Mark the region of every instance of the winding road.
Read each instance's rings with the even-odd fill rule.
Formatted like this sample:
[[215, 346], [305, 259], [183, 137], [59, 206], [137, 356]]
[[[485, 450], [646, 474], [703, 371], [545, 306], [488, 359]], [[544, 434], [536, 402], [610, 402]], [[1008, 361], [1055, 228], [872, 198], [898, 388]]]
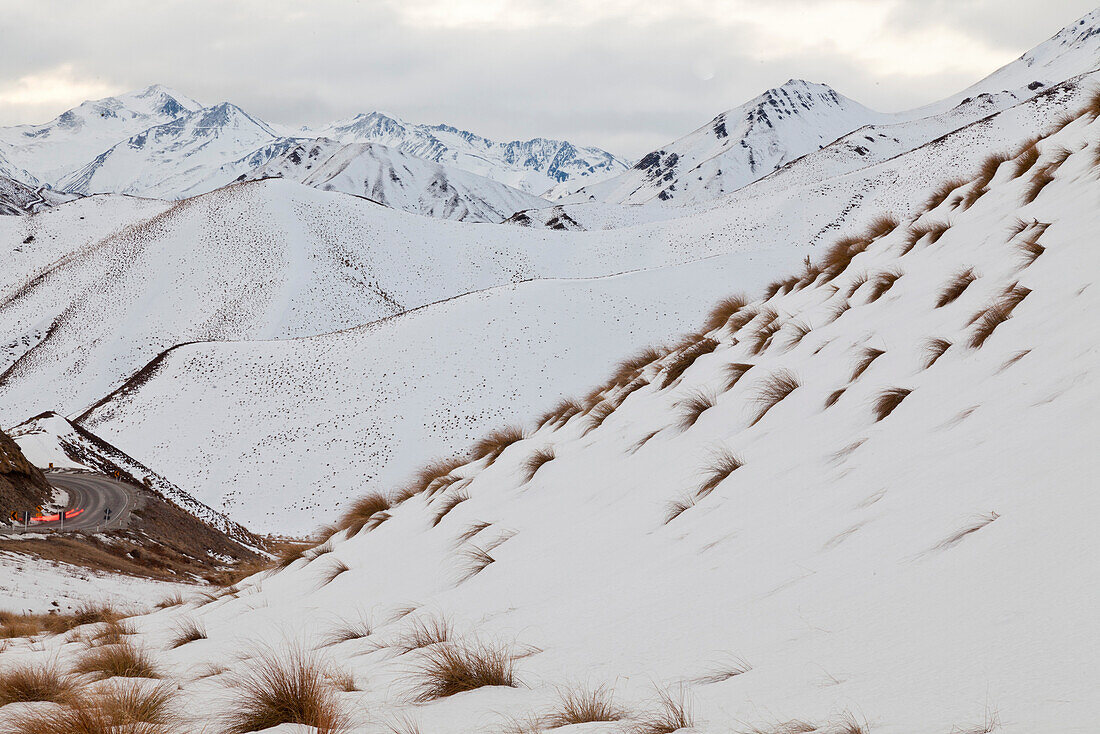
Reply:
[[[64, 521], [64, 531], [83, 531], [101, 529], [118, 529], [125, 526], [136, 503], [136, 492], [128, 485], [102, 475], [83, 474], [48, 473], [47, 479], [51, 485], [68, 493], [69, 500], [66, 510], [84, 510], [80, 514]], [[63, 524], [58, 520], [46, 522], [30, 522], [27, 531], [42, 530], [59, 530]], [[110, 508], [110, 520], [105, 523], [105, 511]]]

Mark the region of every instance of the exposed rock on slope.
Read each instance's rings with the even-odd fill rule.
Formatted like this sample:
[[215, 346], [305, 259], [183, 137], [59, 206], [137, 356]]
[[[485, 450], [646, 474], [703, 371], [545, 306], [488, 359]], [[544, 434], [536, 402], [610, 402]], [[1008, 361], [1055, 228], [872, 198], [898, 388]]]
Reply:
[[48, 502], [51, 496], [51, 490], [41, 471], [27, 460], [17, 444], [4, 432], [0, 430], [0, 511], [6, 515], [12, 511], [29, 509]]

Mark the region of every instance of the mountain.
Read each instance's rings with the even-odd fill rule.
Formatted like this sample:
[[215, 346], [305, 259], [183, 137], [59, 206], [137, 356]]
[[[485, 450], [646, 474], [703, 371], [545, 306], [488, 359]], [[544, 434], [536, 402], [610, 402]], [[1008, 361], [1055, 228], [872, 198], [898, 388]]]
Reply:
[[0, 128], [0, 153], [13, 164], [32, 173], [40, 181], [53, 185], [70, 173], [115, 144], [151, 127], [174, 120], [201, 107], [196, 101], [158, 84], [143, 90], [84, 103], [63, 113], [49, 123]]
[[[490, 435], [459, 457], [439, 463], [426, 451], [414, 482], [364, 485], [349, 511], [317, 513], [326, 526], [311, 543], [223, 592], [127, 619], [129, 644], [144, 653], [185, 718], [181, 730], [221, 729], [271, 698], [271, 671], [286, 670], [315, 683], [321, 708], [352, 731], [424, 731], [459, 734], [490, 731], [667, 732], [1080, 732], [1095, 729], [1094, 640], [1100, 637], [1100, 591], [1090, 582], [1099, 556], [1096, 431], [1100, 361], [1095, 320], [1100, 253], [1089, 237], [1100, 222], [1096, 146], [1100, 98], [1035, 141], [1021, 137], [1007, 159], [990, 146], [978, 176], [903, 188], [913, 206], [903, 214], [884, 208], [829, 235], [829, 245], [752, 297], [718, 303], [702, 332], [629, 360], [612, 374], [588, 373], [590, 392], [575, 405], [522, 421], [523, 430]], [[11, 643], [4, 663], [89, 667], [97, 657], [61, 635]], [[276, 717], [286, 732], [325, 723], [318, 717]], [[50, 725], [70, 713], [50, 705], [32, 713]], [[950, 139], [919, 154], [950, 162]], [[270, 395], [296, 377], [268, 371]], [[576, 701], [596, 701], [599, 717], [578, 715]], [[982, 130], [952, 134], [978, 141]], [[922, 162], [915, 151], [901, 170]], [[182, 373], [201, 379], [198, 363]], [[724, 294], [742, 285], [727, 277]]]
[[0, 215], [18, 215], [34, 213], [47, 207], [73, 200], [78, 197], [68, 194], [59, 193], [44, 187], [34, 188], [23, 183], [0, 175]]
[[[85, 166], [67, 175], [58, 182], [58, 188], [75, 193], [120, 193], [159, 198], [174, 199], [207, 192], [232, 181], [243, 171], [264, 163], [294, 143], [286, 140], [276, 142], [278, 137], [271, 127], [232, 104], [222, 104], [189, 112], [168, 122], [145, 130], [111, 147]], [[222, 179], [209, 180], [216, 172]]]
[[576, 146], [567, 141], [539, 138], [522, 141], [499, 142], [447, 125], [412, 124], [379, 112], [371, 112], [309, 131], [314, 135], [347, 143], [364, 142], [381, 144], [419, 158], [467, 171], [538, 196], [564, 181], [582, 182], [601, 179], [626, 170], [628, 162], [598, 148]]
[[273, 177], [288, 178], [325, 191], [337, 191], [364, 197], [393, 208], [437, 218], [473, 222], [500, 222], [519, 210], [549, 205], [545, 200], [492, 180], [460, 169], [436, 164], [379, 144], [361, 143], [344, 145], [324, 138], [299, 143], [277, 157], [241, 176], [240, 181]]

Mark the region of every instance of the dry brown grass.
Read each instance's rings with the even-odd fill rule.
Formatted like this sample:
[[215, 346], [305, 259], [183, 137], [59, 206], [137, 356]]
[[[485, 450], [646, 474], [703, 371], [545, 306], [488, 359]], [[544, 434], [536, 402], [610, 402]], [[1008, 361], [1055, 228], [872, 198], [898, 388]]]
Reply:
[[443, 519], [456, 507], [463, 502], [469, 499], [469, 494], [462, 490], [455, 490], [449, 492], [441, 497], [437, 502], [435, 511], [432, 520], [432, 527], [438, 526]]
[[208, 638], [205, 628], [200, 621], [193, 619], [186, 619], [177, 625], [169, 646], [171, 650], [192, 642]]
[[724, 372], [726, 379], [724, 389], [728, 391], [737, 385], [741, 379], [754, 365], [746, 363], [731, 363], [725, 367]]
[[739, 330], [758, 316], [760, 312], [760, 308], [753, 306], [747, 306], [732, 316], [728, 323], [728, 327], [731, 333], [736, 334]]
[[1015, 243], [1015, 247], [1020, 253], [1022, 264], [1022, 269], [1028, 267], [1045, 252], [1046, 248], [1038, 242], [1038, 236], [1033, 237], [1021, 240]]
[[1008, 289], [996, 300], [989, 306], [976, 314], [971, 321], [974, 328], [968, 343], [971, 348], [980, 348], [991, 335], [998, 326], [1010, 318], [1014, 310], [1027, 296], [1031, 291], [1025, 287], [1014, 285]]
[[864, 237], [846, 237], [835, 242], [827, 251], [820, 264], [821, 269], [830, 279], [834, 279], [846, 270], [857, 255], [865, 251], [871, 245], [871, 240]]
[[1021, 198], [1021, 204], [1025, 205], [1035, 201], [1043, 189], [1054, 180], [1054, 172], [1056, 169], [1049, 166], [1043, 166], [1038, 168], [1032, 173]]
[[875, 216], [868, 225], [865, 231], [865, 237], [872, 239], [876, 239], [887, 236], [895, 230], [900, 224], [900, 220], [892, 214], [886, 213]]
[[551, 446], [536, 450], [523, 462], [522, 469], [524, 476], [524, 483], [529, 482], [534, 478], [538, 470], [555, 458], [555, 453]]
[[743, 466], [744, 462], [738, 456], [723, 448], [714, 451], [707, 465], [703, 470], [704, 480], [695, 493], [696, 499], [701, 499], [707, 496], [735, 471]]
[[474, 460], [486, 459], [487, 465], [491, 465], [510, 446], [526, 438], [526, 433], [521, 426], [510, 426], [503, 429], [494, 431], [477, 441], [471, 449], [471, 455]]
[[784, 345], [784, 350], [789, 351], [798, 345], [802, 340], [806, 336], [812, 331], [813, 327], [807, 322], [800, 320], [792, 320], [783, 325], [787, 332], [787, 340]]
[[325, 568], [322, 574], [319, 587], [323, 587], [333, 582], [338, 576], [350, 570], [349, 566], [341, 560], [336, 559]]
[[876, 421], [880, 421], [891, 414], [912, 391], [911, 389], [901, 388], [891, 388], [882, 392], [875, 400], [873, 406], [873, 411], [875, 415]]
[[454, 638], [454, 629], [452, 623], [443, 616], [431, 616], [414, 619], [408, 628], [399, 635], [386, 646], [398, 649], [402, 655], [413, 651], [448, 642]]
[[491, 686], [516, 687], [518, 683], [515, 674], [515, 655], [508, 646], [484, 643], [476, 641], [448, 642], [422, 649], [422, 656], [414, 673], [416, 680], [414, 700], [422, 703], [436, 700], [463, 692]]
[[759, 355], [766, 351], [773, 341], [775, 336], [783, 328], [784, 323], [774, 310], [768, 309], [762, 312], [763, 317], [753, 332], [746, 337], [745, 341], [751, 353], [755, 355]]
[[852, 307], [848, 300], [842, 300], [828, 309], [828, 313], [831, 315], [830, 323], [837, 321], [847, 311]]
[[660, 388], [664, 389], [680, 378], [683, 374], [699, 357], [712, 352], [719, 346], [719, 342], [708, 337], [694, 335], [687, 338], [691, 341], [690, 345], [682, 347], [678, 353], [664, 366]]
[[21, 711], [4, 716], [3, 731], [7, 734], [171, 734], [179, 730], [181, 719], [173, 704], [174, 693], [168, 686], [160, 686], [150, 689], [140, 686], [116, 684], [106, 686], [92, 695], [83, 695], [68, 702], [60, 709], [46, 710], [38, 709]]
[[955, 178], [940, 183], [929, 195], [924, 204], [924, 210], [929, 211], [935, 209], [944, 203], [957, 189], [968, 184], [968, 180], [964, 178]]
[[180, 592], [175, 592], [156, 603], [155, 608], [160, 609], [165, 609], [184, 604], [185, 600]]
[[915, 224], [910, 227], [902, 241], [902, 246], [900, 254], [904, 255], [911, 251], [920, 240], [927, 236], [929, 245], [935, 244], [950, 228], [950, 223], [946, 222], [929, 222], [922, 224]]
[[594, 722], [610, 722], [619, 721], [627, 716], [627, 710], [615, 704], [613, 692], [604, 686], [594, 687], [558, 689], [558, 703], [554, 709], [541, 723], [548, 728], [554, 728]]
[[862, 353], [853, 370], [850, 381], [854, 381], [860, 377], [870, 366], [873, 362], [885, 353], [885, 350], [869, 347], [862, 349]]
[[586, 414], [587, 423], [581, 435], [586, 435], [600, 426], [614, 411], [616, 406], [612, 403], [607, 401], [601, 401], [591, 408]]
[[867, 297], [867, 303], [874, 302], [892, 288], [896, 281], [902, 277], [902, 273], [898, 269], [877, 272], [869, 281], [869, 285]]
[[1084, 104], [1080, 110], [1078, 115], [1085, 115], [1094, 120], [1100, 118], [1100, 88], [1088, 91]]
[[792, 373], [785, 369], [779, 369], [766, 377], [758, 383], [754, 398], [757, 408], [757, 413], [750, 425], [755, 425], [761, 421], [770, 410], [800, 386], [798, 378]]
[[568, 420], [584, 411], [584, 406], [574, 399], [567, 398], [562, 400], [538, 419], [537, 424], [540, 428], [548, 425], [561, 426], [568, 422]]
[[711, 309], [702, 326], [702, 332], [708, 333], [725, 326], [731, 317], [747, 305], [750, 301], [746, 295], [738, 294], [724, 298]]
[[336, 531], [347, 531], [347, 536], [352, 537], [359, 533], [375, 514], [387, 511], [391, 508], [391, 501], [383, 494], [379, 492], [372, 492], [354, 500], [352, 504], [336, 523]]
[[231, 709], [224, 715], [224, 731], [228, 734], [245, 734], [285, 724], [298, 724], [317, 728], [320, 734], [334, 734], [346, 730], [348, 723], [346, 714], [341, 710], [326, 668], [315, 655], [295, 646], [282, 651], [262, 650], [240, 678], [234, 682], [235, 690]]
[[790, 276], [790, 277], [772, 282], [766, 286], [763, 292], [763, 300], [767, 301], [778, 295], [788, 293], [792, 291], [798, 286], [800, 279], [798, 276]]
[[75, 696], [78, 689], [76, 681], [70, 676], [64, 673], [56, 661], [45, 663], [8, 668], [0, 672], [0, 708], [10, 703], [44, 701], [64, 704], [70, 702]]
[[828, 395], [824, 403], [824, 408], [827, 409], [836, 404], [846, 391], [847, 388], [841, 388], [834, 391]]
[[694, 494], [685, 494], [679, 498], [671, 501], [666, 504], [666, 511], [664, 524], [668, 524], [677, 518], [687, 510], [695, 506], [697, 501]]
[[473, 544], [467, 544], [460, 549], [459, 554], [461, 562], [461, 574], [459, 579], [459, 583], [463, 582], [477, 575], [495, 561], [488, 551]]
[[717, 396], [713, 393], [701, 391], [694, 392], [678, 403], [680, 411], [678, 426], [681, 431], [686, 431], [695, 424], [705, 411], [717, 405]]
[[706, 685], [720, 683], [750, 671], [753, 667], [749, 662], [739, 657], [730, 657], [720, 664], [715, 666], [712, 670], [691, 680], [693, 683]]
[[61, 634], [81, 626], [96, 623], [118, 622], [122, 615], [111, 606], [86, 603], [70, 614], [18, 614], [0, 610], [0, 639], [9, 639], [29, 637], [44, 633]]
[[292, 565], [297, 561], [305, 557], [307, 552], [313, 546], [309, 543], [295, 542], [289, 542], [281, 545], [275, 549], [275, 566], [279, 569], [285, 569]]
[[145, 651], [127, 641], [119, 644], [106, 645], [85, 652], [77, 661], [73, 668], [74, 672], [95, 676], [100, 678], [121, 677], [159, 678], [160, 674], [153, 660]]
[[468, 463], [465, 457], [455, 456], [455, 457], [433, 460], [416, 472], [408, 488], [399, 496], [403, 499], [422, 493], [430, 496], [438, 492], [450, 483], [440, 481], [452, 477], [452, 472]]
[[967, 268], [957, 272], [943, 288], [938, 295], [935, 307], [940, 308], [953, 302], [959, 298], [965, 291], [977, 278], [972, 268]]
[[369, 637], [373, 632], [373, 626], [369, 618], [362, 614], [355, 620], [343, 620], [323, 637], [322, 645], [327, 647]]
[[858, 274], [849, 281], [844, 297], [848, 299], [852, 298], [857, 291], [865, 284], [867, 283], [869, 278], [868, 274], [866, 272]]
[[684, 689], [680, 688], [676, 693], [669, 691], [659, 691], [659, 709], [638, 720], [631, 723], [628, 730], [631, 734], [671, 734], [682, 729], [690, 729], [694, 727], [694, 718], [690, 701]]
[[952, 346], [952, 342], [942, 338], [933, 338], [926, 341], [923, 348], [925, 358], [923, 364], [925, 369], [929, 368]]
[[965, 538], [990, 524], [1001, 517], [997, 512], [993, 511], [988, 515], [979, 516], [972, 522], [957, 530], [940, 542], [933, 546], [933, 550], [945, 550], [952, 547], [960, 542]]
[[347, 693], [356, 692], [361, 690], [358, 686], [354, 674], [350, 671], [339, 669], [331, 669], [325, 675], [333, 687], [342, 692]]
[[1038, 161], [1040, 157], [1040, 153], [1037, 144], [1041, 138], [1032, 138], [1022, 143], [1013, 157], [1015, 165], [1011, 178], [1017, 178], [1028, 172]]
[[1001, 165], [1012, 159], [1008, 153], [994, 153], [989, 156], [980, 164], [976, 178], [967, 189], [963, 195], [961, 203], [963, 209], [968, 209], [989, 190], [988, 186], [995, 176]]

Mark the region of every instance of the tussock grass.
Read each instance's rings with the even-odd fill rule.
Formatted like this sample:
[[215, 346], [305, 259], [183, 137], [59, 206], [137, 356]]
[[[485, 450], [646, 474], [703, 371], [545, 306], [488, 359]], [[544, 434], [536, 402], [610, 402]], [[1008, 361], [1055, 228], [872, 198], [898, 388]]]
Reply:
[[741, 379], [754, 365], [746, 363], [731, 363], [725, 367], [724, 371], [725, 377], [725, 382], [724, 389], [728, 391], [737, 385]]
[[583, 412], [585, 407], [574, 399], [568, 398], [562, 400], [539, 418], [537, 423], [541, 428], [548, 425], [561, 426], [568, 422], [570, 418]]
[[418, 722], [410, 717], [406, 716], [400, 716], [393, 719], [385, 724], [387, 730], [392, 734], [423, 734]]
[[692, 393], [685, 399], [679, 402], [680, 413], [678, 421], [678, 426], [681, 431], [686, 431], [695, 424], [705, 411], [717, 405], [717, 397], [714, 393], [706, 392], [700, 390]]
[[95, 648], [84, 653], [77, 661], [73, 668], [76, 673], [92, 675], [100, 678], [123, 677], [159, 678], [160, 674], [151, 657], [143, 650], [126, 641], [121, 643]]
[[193, 619], [187, 619], [178, 624], [169, 645], [170, 649], [175, 649], [192, 642], [208, 638], [205, 628], [200, 621]]
[[596, 404], [593, 408], [589, 410], [586, 416], [588, 422], [582, 434], [586, 435], [597, 428], [616, 410], [614, 403], [603, 401]]
[[495, 431], [478, 440], [471, 449], [471, 455], [474, 460], [486, 459], [487, 465], [491, 465], [509, 446], [526, 438], [526, 434], [521, 426], [510, 426], [503, 429]]
[[1021, 144], [1013, 158], [1015, 166], [1013, 170], [1011, 178], [1018, 178], [1028, 172], [1038, 161], [1040, 157], [1040, 152], [1037, 145], [1040, 139], [1036, 137], [1028, 140]]
[[327, 672], [326, 675], [331, 685], [339, 691], [346, 693], [356, 692], [361, 690], [357, 684], [354, 674], [350, 671], [339, 669], [332, 669]]
[[754, 331], [745, 339], [750, 352], [755, 355], [760, 355], [770, 346], [776, 334], [783, 328], [784, 324], [778, 317], [775, 311], [769, 309], [761, 313], [764, 317]]
[[546, 716], [543, 723], [548, 729], [594, 722], [611, 722], [623, 720], [627, 715], [626, 710], [615, 704], [613, 692], [604, 686], [592, 688], [558, 689], [558, 703], [552, 712]]
[[803, 720], [793, 719], [771, 725], [763, 725], [767, 727], [765, 729], [760, 726], [752, 726], [742, 731], [737, 734], [809, 734], [825, 731], [817, 725]]
[[62, 671], [56, 661], [46, 663], [26, 665], [0, 670], [0, 708], [11, 703], [43, 701], [63, 704], [70, 702], [76, 695], [78, 688], [76, 681]]
[[351, 506], [336, 523], [336, 531], [347, 531], [347, 536], [352, 537], [359, 533], [375, 514], [387, 511], [391, 506], [391, 501], [383, 494], [379, 492], [372, 492], [354, 500]]
[[852, 307], [848, 300], [843, 300], [829, 308], [828, 312], [831, 318], [829, 323], [835, 322], [847, 311]]
[[945, 550], [952, 547], [960, 542], [968, 536], [992, 523], [1001, 516], [995, 511], [987, 515], [978, 516], [974, 521], [956, 531], [934, 546], [932, 550]]
[[753, 666], [747, 661], [742, 658], [736, 657], [732, 657], [720, 664], [715, 666], [712, 670], [691, 680], [693, 683], [705, 685], [723, 682], [752, 670]]
[[629, 450], [632, 455], [638, 451], [654, 437], [660, 433], [660, 430], [654, 430], [644, 436], [631, 446]]
[[443, 519], [456, 507], [461, 503], [469, 499], [469, 495], [463, 490], [455, 490], [444, 495], [437, 501], [438, 503], [432, 519], [432, 527], [438, 526]]
[[399, 650], [402, 655], [413, 651], [448, 642], [454, 638], [454, 629], [452, 623], [443, 616], [430, 616], [413, 619], [408, 629], [405, 630], [388, 645]]
[[1093, 120], [1100, 118], [1100, 88], [1090, 91], [1087, 96], [1086, 100], [1079, 113], [1080, 115], [1087, 116]]
[[279, 569], [286, 569], [305, 556], [307, 552], [312, 546], [308, 543], [291, 542], [283, 544], [275, 550], [275, 566]]
[[844, 712], [833, 725], [836, 734], [869, 734], [869, 728], [867, 724], [859, 722], [851, 712]]
[[529, 482], [534, 478], [538, 470], [555, 458], [555, 454], [552, 447], [546, 447], [535, 451], [525, 461], [522, 466], [524, 477], [524, 483]]
[[932, 367], [939, 358], [952, 346], [952, 342], [942, 338], [933, 338], [926, 341], [923, 346], [924, 358], [923, 365], [925, 369]]
[[1014, 285], [1008, 289], [988, 307], [976, 314], [971, 321], [973, 328], [968, 344], [972, 348], [980, 348], [991, 335], [998, 326], [1010, 318], [1014, 310], [1027, 296], [1032, 291], [1025, 287]]
[[876, 274], [870, 279], [867, 300], [868, 303], [875, 301], [883, 295], [902, 277], [902, 273], [895, 269], [883, 271]]
[[48, 710], [25, 710], [5, 715], [2, 730], [14, 734], [173, 734], [183, 722], [173, 705], [173, 691], [165, 685], [150, 689], [115, 684], [103, 687], [93, 695], [84, 695], [70, 701], [60, 709]]
[[939, 240], [950, 228], [950, 223], [946, 222], [930, 222], [911, 226], [902, 241], [901, 255], [907, 254], [922, 238], [927, 237], [929, 246], [936, 244]]
[[798, 378], [792, 373], [785, 369], [779, 369], [761, 380], [758, 384], [754, 397], [754, 401], [757, 406], [757, 413], [750, 425], [755, 425], [761, 421], [770, 410], [800, 386]]
[[[631, 357], [619, 363], [616, 367], [610, 379], [609, 384], [614, 385], [623, 385], [634, 379], [647, 367], [667, 355], [667, 350], [660, 347], [647, 347]], [[715, 309], [722, 308], [720, 303]]]
[[873, 362], [885, 353], [885, 350], [869, 347], [862, 349], [862, 353], [853, 370], [850, 381], [854, 381], [860, 377], [870, 366]]
[[457, 543], [460, 545], [469, 540], [484, 530], [492, 526], [491, 522], [480, 521], [470, 525], [457, 536]]
[[158, 602], [155, 606], [158, 609], [166, 609], [184, 604], [185, 602], [181, 593], [177, 591]]
[[788, 337], [784, 346], [785, 351], [789, 351], [798, 345], [802, 340], [806, 336], [812, 331], [813, 327], [807, 322], [799, 320], [794, 320], [786, 323], [784, 326], [788, 331]]
[[994, 153], [983, 160], [979, 167], [977, 177], [966, 190], [961, 201], [961, 205], [964, 210], [969, 208], [989, 190], [988, 186], [998, 171], [1001, 165], [1012, 159], [1008, 153]]
[[857, 255], [865, 251], [871, 245], [871, 240], [864, 237], [846, 237], [835, 242], [826, 252], [820, 264], [821, 268], [831, 281], [846, 270]]
[[294, 646], [282, 651], [263, 650], [236, 683], [232, 707], [224, 717], [224, 731], [228, 734], [246, 734], [285, 724], [297, 724], [317, 728], [321, 734], [334, 734], [347, 729], [347, 717], [341, 710], [326, 669], [315, 655]]
[[849, 283], [844, 297], [848, 299], [852, 298], [856, 292], [865, 284], [867, 283], [869, 278], [868, 274], [865, 272], [854, 276]]
[[1022, 218], [1016, 217], [1012, 225], [1009, 229], [1008, 235], [1009, 241], [1019, 235], [1033, 225], [1034, 221], [1030, 222], [1023, 220]]
[[515, 674], [515, 656], [510, 647], [474, 641], [447, 642], [421, 650], [422, 657], [414, 673], [416, 680], [414, 700], [422, 703], [436, 700], [463, 692], [491, 686], [516, 687], [518, 683]]
[[1026, 205], [1035, 201], [1043, 189], [1054, 180], [1054, 172], [1056, 169], [1049, 166], [1043, 166], [1038, 168], [1033, 172], [1024, 189], [1021, 199], [1021, 204]]
[[765, 288], [763, 292], [763, 300], [768, 301], [778, 295], [787, 293], [791, 291], [798, 285], [799, 279], [796, 275], [788, 278], [771, 282]]
[[349, 566], [341, 560], [337, 559], [323, 571], [319, 587], [323, 587], [333, 582], [340, 575], [350, 570]]
[[714, 451], [707, 465], [703, 470], [704, 480], [695, 493], [696, 499], [701, 499], [707, 496], [735, 471], [744, 465], [743, 460], [725, 448]]
[[425, 494], [430, 497], [455, 481], [450, 479], [452, 472], [468, 463], [466, 457], [455, 457], [433, 460], [416, 472], [409, 486], [402, 495], [403, 499], [419, 494]]
[[94, 647], [120, 644], [126, 640], [126, 636], [134, 634], [133, 630], [119, 620], [113, 620], [97, 625], [96, 629], [85, 637], [84, 642], [87, 647]]
[[847, 388], [841, 388], [834, 391], [827, 396], [824, 404], [824, 408], [827, 409], [836, 404], [846, 391]]
[[682, 513], [696, 505], [696, 499], [694, 495], [690, 494], [686, 494], [679, 498], [671, 501], [666, 504], [666, 511], [664, 524], [668, 524], [680, 516]]
[[1014, 245], [1019, 252], [1022, 262], [1022, 268], [1028, 267], [1045, 252], [1046, 248], [1038, 242], [1038, 237], [1032, 237], [1032, 238], [1020, 240]]
[[747, 306], [739, 311], [730, 318], [727, 325], [731, 333], [735, 334], [742, 328], [756, 318], [761, 312], [760, 308], [753, 306]]
[[875, 216], [868, 225], [864, 235], [871, 239], [877, 239], [887, 236], [899, 226], [900, 222], [898, 218], [892, 214], [887, 213]]
[[702, 332], [708, 333], [723, 327], [728, 323], [731, 317], [751, 302], [746, 295], [736, 294], [725, 298], [720, 301], [711, 309], [702, 326]]
[[357, 620], [341, 620], [338, 625], [326, 634], [321, 644], [327, 647], [336, 645], [355, 640], [367, 638], [373, 633], [373, 626], [370, 620], [366, 615], [361, 614]]
[[890, 415], [912, 391], [911, 389], [901, 388], [891, 388], [882, 392], [875, 400], [873, 406], [873, 410], [876, 421], [880, 421]]
[[945, 286], [941, 290], [937, 298], [935, 306], [937, 309], [943, 307], [957, 300], [965, 291], [977, 278], [977, 276], [972, 268], [966, 268], [955, 273]]
[[488, 551], [472, 544], [468, 544], [459, 551], [460, 558], [462, 562], [462, 573], [458, 583], [463, 582], [475, 576], [484, 570], [495, 561]]
[[683, 347], [664, 367], [661, 389], [667, 387], [680, 378], [683, 374], [699, 357], [712, 352], [719, 346], [719, 342], [708, 337], [694, 338], [696, 337], [688, 337], [693, 340], [690, 346]]
[[657, 710], [636, 721], [632, 722], [628, 729], [631, 734], [671, 734], [682, 729], [690, 729], [694, 727], [694, 718], [690, 701], [684, 689], [680, 688], [676, 693], [669, 691], [659, 691], [659, 706]]
[[1027, 349], [1018, 352], [1007, 360], [999, 367], [998, 372], [999, 373], [1004, 371], [1022, 359], [1029, 354], [1030, 354], [1031, 350]]
[[970, 183], [966, 178], [954, 178], [941, 183], [934, 189], [930, 193], [924, 204], [924, 210], [929, 211], [935, 209], [943, 204], [956, 190]]

